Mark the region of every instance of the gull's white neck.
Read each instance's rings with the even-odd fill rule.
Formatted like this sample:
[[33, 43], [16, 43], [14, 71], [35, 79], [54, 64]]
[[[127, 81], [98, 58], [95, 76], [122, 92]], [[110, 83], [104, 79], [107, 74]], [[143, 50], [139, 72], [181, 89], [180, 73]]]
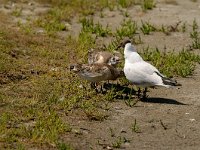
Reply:
[[142, 57], [139, 55], [131, 44], [132, 43], [128, 43], [125, 45], [124, 52], [125, 62], [129, 63], [133, 63], [141, 61], [143, 61]]

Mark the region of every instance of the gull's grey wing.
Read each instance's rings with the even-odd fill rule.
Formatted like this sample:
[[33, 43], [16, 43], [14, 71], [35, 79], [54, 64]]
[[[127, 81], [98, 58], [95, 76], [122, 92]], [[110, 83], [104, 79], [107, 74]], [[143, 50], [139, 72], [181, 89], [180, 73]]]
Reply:
[[132, 68], [131, 66], [129, 73], [125, 75], [128, 77], [127, 78], [135, 84], [137, 85], [152, 86], [162, 84], [162, 82], [161, 77], [156, 74], [156, 72], [159, 72], [155, 67], [150, 64], [146, 62], [142, 61], [143, 62], [134, 63]]

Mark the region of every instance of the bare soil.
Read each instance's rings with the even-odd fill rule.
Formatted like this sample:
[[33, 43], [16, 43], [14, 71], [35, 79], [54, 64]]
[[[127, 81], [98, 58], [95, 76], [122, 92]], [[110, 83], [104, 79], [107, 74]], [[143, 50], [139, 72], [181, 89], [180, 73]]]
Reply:
[[[194, 75], [186, 78], [176, 78], [182, 85], [181, 87], [172, 89], [159, 88], [153, 89], [149, 89], [147, 100], [138, 102], [135, 107], [128, 107], [122, 100], [118, 100], [112, 103], [112, 108], [108, 110], [109, 116], [105, 121], [90, 121], [81, 115], [69, 115], [65, 118], [72, 126], [73, 130], [73, 134], [69, 133], [62, 136], [63, 140], [72, 145], [76, 150], [87, 150], [92, 149], [96, 150], [107, 149], [112, 149], [113, 143], [120, 139], [125, 140], [119, 149], [133, 150], [134, 149], [160, 149], [164, 150], [170, 149], [183, 150], [181, 149], [196, 150], [200, 148], [200, 92], [200, 66], [197, 65]], [[168, 36], [163, 33], [159, 32], [146, 36], [142, 35], [143, 44], [137, 45], [136, 46], [139, 51], [143, 48], [149, 45], [151, 47], [158, 47], [162, 49], [166, 46], [168, 50], [180, 50], [191, 43], [190, 33], [193, 20], [195, 19], [200, 26], [200, 1], [194, 2], [187, 0], [176, 0], [177, 3], [168, 3], [164, 0], [158, 0], [155, 8], [146, 13], [142, 12], [140, 7], [135, 6], [127, 10], [131, 18], [139, 22], [142, 20], [148, 21], [158, 26], [165, 25], [173, 25], [180, 21], [185, 22], [190, 25], [186, 33], [179, 32], [175, 32]], [[114, 29], [120, 25], [124, 17], [120, 11], [114, 10], [115, 11], [103, 10], [104, 17], [102, 18], [97, 15], [95, 16], [95, 20], [105, 25], [109, 25]], [[29, 14], [29, 16], [34, 17], [47, 10], [49, 6], [44, 6], [35, 2], [28, 4], [25, 11], [21, 17], [15, 18], [9, 26], [16, 28], [16, 23], [19, 19], [23, 20]], [[65, 32], [60, 33], [61, 37], [62, 38], [70, 34], [78, 34], [80, 30], [80, 25], [76, 19], [70, 24], [70, 30]], [[6, 13], [11, 13], [12, 5], [8, 9], [1, 5], [0, 10]], [[136, 120], [138, 131], [136, 132], [131, 130]], [[108, 43], [110, 40], [100, 39], [102, 43]], [[33, 11], [31, 6], [36, 7]], [[15, 5], [23, 5], [19, 4], [15, 3]], [[199, 49], [196, 53], [200, 53]]]

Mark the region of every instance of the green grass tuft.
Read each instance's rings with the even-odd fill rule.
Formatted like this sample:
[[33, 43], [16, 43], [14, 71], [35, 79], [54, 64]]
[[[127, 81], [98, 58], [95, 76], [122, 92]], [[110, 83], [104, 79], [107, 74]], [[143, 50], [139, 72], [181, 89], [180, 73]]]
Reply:
[[165, 53], [160, 52], [159, 49], [150, 49], [148, 48], [144, 50], [142, 55], [143, 57], [146, 61], [151, 61], [153, 65], [155, 65], [160, 71], [162, 73], [170, 77], [176, 76], [176, 75], [184, 77], [191, 75], [192, 75], [195, 68], [195, 62], [200, 63], [200, 59], [199, 55], [195, 55], [195, 54], [183, 49], [183, 50], [178, 53], [172, 52], [167, 52], [169, 53], [163, 52]]
[[12, 15], [16, 17], [20, 17], [22, 13], [22, 10], [24, 9], [20, 8], [16, 8], [11, 12], [11, 16]]
[[138, 133], [142, 132], [140, 130], [140, 128], [138, 124], [136, 119], [135, 119], [133, 124], [132, 125], [131, 129], [132, 131], [133, 132]]
[[103, 27], [99, 22], [95, 24], [93, 20], [94, 19], [89, 19], [83, 18], [81, 21], [82, 27], [82, 31], [84, 32], [88, 32], [94, 34], [96, 34], [98, 36], [105, 37], [109, 35], [110, 33], [111, 35], [111, 31], [108, 27], [107, 25], [106, 28], [103, 28]]
[[142, 26], [140, 28], [143, 33], [144, 34], [148, 35], [152, 32], [157, 31], [156, 27], [151, 24], [148, 22], [143, 22], [142, 20]]
[[117, 139], [112, 143], [112, 147], [115, 148], [121, 148], [121, 146], [123, 143], [123, 138], [122, 140], [121, 136], [117, 137]]
[[75, 150], [71, 147], [72, 146], [63, 142], [59, 142], [57, 145], [58, 150]]
[[43, 112], [38, 112], [38, 115], [36, 119], [35, 120], [35, 126], [32, 130], [31, 128], [31, 135], [30, 135], [34, 141], [39, 141], [42, 143], [50, 143], [55, 144], [59, 138], [59, 136], [62, 132], [63, 133], [71, 131], [71, 130], [70, 126], [63, 123], [61, 119], [55, 111], [53, 111], [49, 110], [48, 113], [43, 114], [45, 113], [42, 111]]
[[191, 37], [193, 41], [192, 42], [192, 48], [195, 49], [200, 49], [200, 39], [199, 32], [198, 31], [199, 27], [195, 19], [193, 22], [192, 29], [193, 29], [191, 33], [190, 32], [190, 37]]
[[145, 11], [153, 9], [156, 5], [154, 0], [143, 0], [141, 7], [142, 7], [143, 11]]
[[123, 8], [127, 8], [131, 6], [133, 3], [134, 5], [134, 1], [132, 0], [118, 0], [118, 4]]
[[134, 34], [136, 34], [137, 30], [138, 26], [137, 28], [137, 24], [136, 22], [131, 20], [131, 19], [127, 20], [124, 20], [121, 24], [121, 28], [120, 26], [117, 30], [116, 28], [116, 35], [121, 39], [125, 37], [133, 38]]

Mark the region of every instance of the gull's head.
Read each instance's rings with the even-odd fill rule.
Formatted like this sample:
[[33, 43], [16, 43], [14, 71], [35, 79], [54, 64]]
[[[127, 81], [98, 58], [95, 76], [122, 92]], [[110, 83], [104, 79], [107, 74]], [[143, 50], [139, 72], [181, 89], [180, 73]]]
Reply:
[[130, 39], [127, 39], [123, 40], [117, 48], [118, 50], [120, 47], [125, 48], [125, 47], [127, 44], [131, 44], [131, 40]]
[[120, 62], [120, 58], [118, 56], [114, 56], [110, 58], [108, 63], [109, 65], [113, 65], [113, 66], [118, 64]]

